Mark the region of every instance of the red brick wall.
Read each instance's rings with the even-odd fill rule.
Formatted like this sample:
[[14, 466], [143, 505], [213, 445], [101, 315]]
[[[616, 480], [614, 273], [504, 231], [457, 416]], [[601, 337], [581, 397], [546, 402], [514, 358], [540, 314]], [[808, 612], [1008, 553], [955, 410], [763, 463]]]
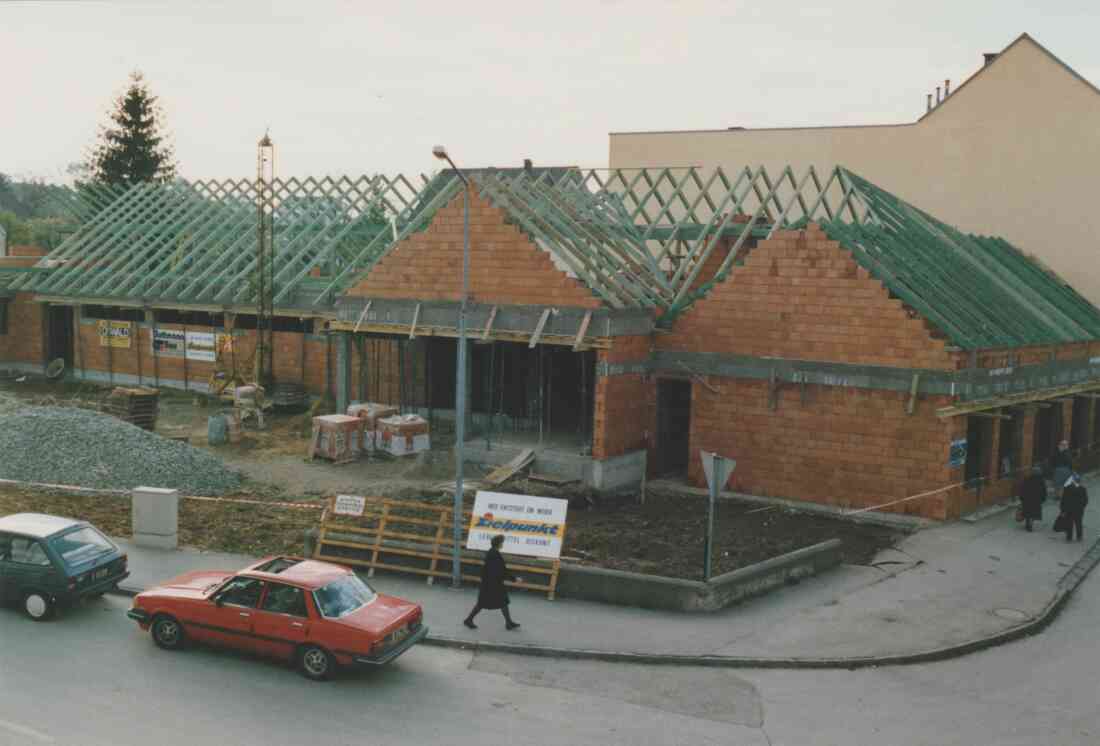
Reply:
[[33, 245], [8, 245], [8, 255], [12, 257], [32, 257], [37, 258], [45, 256], [49, 253], [45, 248]]
[[[209, 362], [152, 354], [152, 329], [135, 323], [135, 335], [130, 348], [111, 348], [100, 346], [95, 323], [79, 323], [79, 341], [73, 340], [77, 368], [104, 374], [124, 374], [141, 378], [142, 383], [150, 385], [166, 381], [183, 382], [189, 387], [194, 384], [207, 384], [218, 365]], [[304, 372], [302, 362], [302, 334], [295, 332], [274, 332], [273, 337], [274, 348], [273, 361], [276, 381], [303, 382], [311, 393], [319, 395], [324, 392], [328, 379], [328, 343], [323, 337], [306, 335]], [[235, 354], [223, 358], [221, 369], [229, 371], [235, 366], [238, 375], [247, 379], [251, 377], [254, 366], [256, 335], [255, 330], [238, 330], [234, 332]], [[224, 328], [192, 327], [187, 330], [224, 333]], [[160, 323], [157, 328], [184, 330], [184, 325]], [[331, 358], [335, 365], [335, 347]], [[335, 392], [335, 379], [331, 384]]]
[[33, 294], [21, 293], [7, 299], [7, 334], [0, 336], [0, 367], [4, 363], [20, 363], [42, 365], [45, 357], [44, 343], [45, 337], [45, 305], [32, 300]]
[[[601, 305], [588, 289], [556, 268], [548, 253], [541, 250], [515, 226], [507, 223], [503, 212], [475, 193], [470, 212], [470, 288], [472, 301], [483, 303], [554, 305], [595, 308]], [[349, 290], [348, 295], [382, 298], [459, 301], [461, 295], [463, 240], [463, 207], [461, 194], [436, 214], [428, 228], [407, 238], [377, 264], [367, 277]]]
[[[752, 494], [808, 500], [850, 509], [873, 506], [950, 485], [961, 478], [961, 469], [948, 468], [949, 443], [959, 435], [959, 419], [939, 420], [933, 410], [948, 403], [945, 396], [920, 401], [915, 415], [904, 413], [908, 393], [807, 385], [804, 405], [799, 386], [788, 384], [780, 388], [777, 409], [769, 409], [768, 382], [711, 377], [708, 382], [720, 392], [716, 394], [697, 382], [693, 387], [689, 477], [695, 485], [705, 485], [698, 449], [716, 451], [739, 462], [730, 482], [731, 489]], [[945, 493], [903, 503], [887, 510], [945, 519], [953, 511]]]
[[890, 299], [888, 289], [857, 265], [851, 254], [813, 225], [805, 231], [780, 231], [751, 250], [743, 266], [734, 267], [726, 281], [717, 284], [706, 298], [699, 301], [674, 323], [672, 333], [658, 338], [661, 349], [712, 352], [889, 366], [954, 369], [943, 339], [935, 339], [923, 320], [908, 313], [899, 299]]
[[[655, 420], [656, 382], [654, 378], [636, 374], [625, 375], [597, 376], [596, 382], [593, 430], [593, 457], [598, 460], [608, 459], [645, 448], [649, 449], [655, 446]], [[612, 364], [645, 361], [649, 357], [651, 342], [649, 336], [614, 337], [612, 349], [598, 351], [598, 362]]]

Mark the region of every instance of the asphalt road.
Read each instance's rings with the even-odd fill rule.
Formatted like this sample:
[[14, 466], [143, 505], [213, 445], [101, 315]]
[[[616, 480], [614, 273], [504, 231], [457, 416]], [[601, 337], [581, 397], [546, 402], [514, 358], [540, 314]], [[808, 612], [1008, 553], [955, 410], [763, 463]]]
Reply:
[[452, 744], [743, 744], [754, 746], [853, 744], [939, 745], [1094, 744], [1100, 742], [1100, 646], [1096, 644], [1096, 621], [1100, 616], [1100, 577], [1097, 573], [1083, 585], [1060, 619], [1041, 636], [956, 660], [927, 665], [847, 672], [730, 670], [619, 665], [467, 653], [427, 647], [416, 648], [388, 668], [345, 675], [332, 682], [313, 684], [282, 665], [202, 647], [179, 653], [162, 652], [123, 615], [129, 600], [108, 597], [44, 625], [27, 621], [14, 609], [0, 610], [0, 744], [84, 746], [215, 743], [236, 746]]

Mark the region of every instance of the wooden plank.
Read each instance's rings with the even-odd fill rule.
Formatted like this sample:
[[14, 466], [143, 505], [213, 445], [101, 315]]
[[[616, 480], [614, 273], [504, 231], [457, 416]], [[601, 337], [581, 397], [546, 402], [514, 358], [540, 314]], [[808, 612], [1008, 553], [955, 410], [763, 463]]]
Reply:
[[377, 535], [373, 546], [372, 565], [367, 577], [373, 577], [374, 571], [374, 566], [377, 562], [380, 548], [381, 548], [389, 510], [389, 502], [383, 503], [383, 513], [379, 523]]
[[[440, 556], [440, 550], [442, 541], [444, 537], [445, 525], [445, 520], [449, 513], [445, 511], [440, 513], [440, 517], [434, 541], [432, 547], [432, 557], [431, 564], [429, 568], [432, 572], [436, 570]], [[432, 585], [434, 578], [430, 576], [427, 581], [428, 585]]]
[[551, 475], [539, 474], [532, 472], [526, 477], [530, 480], [560, 486], [580, 481], [579, 478], [561, 477]]
[[[409, 328], [409, 324], [370, 322], [362, 325], [361, 331], [393, 335], [406, 334]], [[454, 327], [427, 325], [418, 325], [417, 337], [433, 336], [437, 337], [454, 338], [458, 336], [458, 330]], [[523, 331], [501, 330], [491, 332], [487, 339], [510, 342], [530, 343], [531, 334]], [[543, 344], [565, 346], [571, 347], [575, 341], [575, 335], [547, 334], [543, 333], [538, 340]], [[588, 337], [584, 347], [590, 349], [612, 349], [613, 337]], [[333, 331], [356, 331], [352, 322], [332, 320], [329, 328]]]
[[544, 328], [549, 318], [552, 309], [546, 308], [543, 312], [537, 325], [531, 337], [528, 345], [529, 349], [535, 348], [542, 334]]
[[417, 303], [414, 310], [414, 314], [412, 322], [410, 326], [409, 335], [409, 339], [415, 339], [416, 335], [416, 328], [419, 318], [421, 307], [421, 303]]
[[372, 303], [372, 299], [368, 299], [365, 304], [364, 308], [357, 321], [352, 331], [354, 333], [358, 332], [359, 328], [363, 321], [366, 317], [370, 309]]
[[573, 350], [577, 351], [581, 348], [586, 333], [592, 317], [592, 311], [590, 310], [586, 312], [586, 313], [582, 321], [573, 345]]
[[494, 305], [490, 311], [486, 326], [482, 334], [481, 339], [483, 341], [488, 341], [498, 310], [498, 306]]
[[497, 467], [480, 480], [486, 487], [496, 487], [502, 484], [517, 473], [528, 466], [534, 459], [534, 450], [530, 448], [522, 450], [519, 454], [506, 464]]

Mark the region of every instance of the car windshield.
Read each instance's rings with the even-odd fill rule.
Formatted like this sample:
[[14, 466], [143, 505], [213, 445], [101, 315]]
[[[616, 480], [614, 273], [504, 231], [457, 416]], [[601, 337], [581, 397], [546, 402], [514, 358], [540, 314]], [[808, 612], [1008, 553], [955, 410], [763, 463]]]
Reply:
[[356, 575], [350, 574], [329, 584], [314, 592], [314, 596], [320, 613], [326, 618], [338, 618], [346, 615], [360, 608], [372, 600], [376, 594], [370, 586]]
[[66, 565], [73, 566], [78, 565], [115, 550], [115, 545], [92, 526], [86, 526], [53, 538], [49, 542], [52, 547], [63, 559]]

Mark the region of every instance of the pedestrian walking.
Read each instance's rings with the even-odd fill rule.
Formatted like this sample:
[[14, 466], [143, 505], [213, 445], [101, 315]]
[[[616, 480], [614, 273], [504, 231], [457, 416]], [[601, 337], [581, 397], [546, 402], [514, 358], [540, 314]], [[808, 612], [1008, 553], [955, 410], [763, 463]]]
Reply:
[[1053, 483], [1059, 495], [1067, 479], [1073, 475], [1073, 465], [1072, 454], [1069, 448], [1069, 442], [1066, 440], [1061, 440], [1053, 457], [1052, 462], [1052, 475]]
[[499, 550], [504, 541], [504, 535], [496, 535], [491, 539], [490, 548], [486, 554], [482, 571], [477, 603], [463, 622], [465, 626], [471, 629], [477, 629], [474, 619], [483, 608], [491, 610], [500, 609], [506, 622], [506, 629], [513, 630], [521, 625], [513, 621], [509, 611], [509, 598], [505, 585], [506, 580], [519, 581], [518, 576], [509, 575], [503, 556]]
[[1083, 514], [1088, 502], [1088, 494], [1084, 486], [1080, 484], [1079, 476], [1073, 474], [1065, 483], [1061, 500], [1061, 511], [1065, 518], [1066, 541], [1072, 541], [1075, 531], [1077, 541], [1081, 541], [1083, 537]]
[[1021, 509], [1026, 531], [1033, 531], [1032, 525], [1033, 521], [1042, 521], [1042, 503], [1047, 497], [1047, 486], [1040, 467], [1033, 467], [1030, 474], [1021, 482], [1020, 491]]

